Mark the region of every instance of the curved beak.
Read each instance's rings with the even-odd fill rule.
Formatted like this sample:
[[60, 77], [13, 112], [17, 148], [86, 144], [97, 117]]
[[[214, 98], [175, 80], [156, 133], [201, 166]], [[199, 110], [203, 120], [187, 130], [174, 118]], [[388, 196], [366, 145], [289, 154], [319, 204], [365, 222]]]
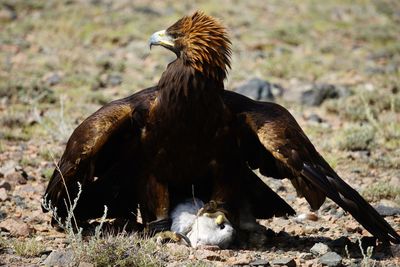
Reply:
[[165, 30], [161, 30], [161, 31], [156, 32], [150, 37], [149, 42], [150, 50], [153, 45], [159, 45], [171, 50], [173, 50], [174, 46], [174, 41], [172, 37], [171, 36], [167, 34]]

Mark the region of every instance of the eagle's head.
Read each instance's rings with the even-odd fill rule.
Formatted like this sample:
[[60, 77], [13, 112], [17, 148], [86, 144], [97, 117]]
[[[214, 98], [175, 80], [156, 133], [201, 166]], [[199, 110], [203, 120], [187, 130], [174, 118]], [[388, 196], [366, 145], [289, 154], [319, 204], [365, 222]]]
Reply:
[[150, 47], [154, 45], [162, 46], [174, 52], [178, 58], [182, 60], [184, 64], [190, 66], [209, 77], [220, 78], [225, 79], [227, 71], [230, 67], [231, 43], [228, 37], [226, 30], [217, 19], [206, 15], [203, 12], [197, 11], [193, 15], [184, 17], [180, 19], [171, 26], [165, 30], [159, 31], [153, 34], [150, 39]]

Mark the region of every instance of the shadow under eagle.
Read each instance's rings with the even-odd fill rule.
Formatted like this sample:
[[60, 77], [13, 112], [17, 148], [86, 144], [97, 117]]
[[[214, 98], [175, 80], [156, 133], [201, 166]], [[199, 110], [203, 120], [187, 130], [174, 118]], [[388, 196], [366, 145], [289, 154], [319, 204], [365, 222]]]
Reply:
[[216, 19], [196, 11], [193, 15], [184, 17], [168, 28], [152, 35], [149, 45], [160, 45], [174, 52], [178, 58], [168, 65], [157, 86], [145, 89], [126, 98], [114, 101], [102, 107], [79, 125], [70, 137], [63, 155], [49, 182], [44, 199], [57, 209], [57, 214], [62, 220], [66, 218], [72, 201], [78, 194], [78, 181], [82, 187], [82, 193], [74, 211], [75, 218], [81, 222], [102, 216], [105, 204], [108, 208], [108, 217], [125, 219], [136, 223], [138, 206], [143, 223], [148, 227], [157, 230], [167, 229], [170, 209], [183, 200], [194, 196], [205, 201], [211, 200], [220, 205], [233, 225], [240, 228], [251, 228], [255, 223], [255, 218], [267, 218], [295, 214], [294, 210], [251, 171], [258, 168], [262, 175], [280, 179], [289, 178], [299, 195], [305, 198], [313, 209], [318, 209], [328, 197], [349, 213], [372, 234], [382, 241], [400, 243], [400, 237], [395, 231], [357, 192], [341, 179], [316, 150], [293, 117], [285, 108], [274, 103], [258, 102], [236, 93], [225, 90], [223, 82], [230, 67], [230, 43], [224, 27]]

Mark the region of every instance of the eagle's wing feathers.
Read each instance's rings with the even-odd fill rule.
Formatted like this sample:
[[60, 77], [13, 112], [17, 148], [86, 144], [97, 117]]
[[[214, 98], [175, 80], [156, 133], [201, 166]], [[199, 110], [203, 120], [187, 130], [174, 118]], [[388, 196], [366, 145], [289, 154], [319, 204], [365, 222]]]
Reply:
[[354, 218], [376, 237], [383, 241], [400, 242], [400, 237], [390, 225], [377, 213], [375, 209], [362, 198], [359, 193], [342, 180], [316, 150], [290, 113], [282, 107], [273, 103], [258, 102], [233, 92], [226, 91], [224, 95], [225, 102], [230, 109], [237, 114], [239, 126], [239, 139], [242, 151], [251, 168], [259, 168], [262, 174], [276, 178], [289, 178], [299, 194], [305, 197], [313, 209], [317, 209], [323, 204], [325, 197], [329, 197], [346, 211], [352, 214]]
[[[96, 214], [102, 215], [104, 204], [109, 204], [116, 198], [119, 191], [123, 190], [123, 183], [127, 183], [124, 178], [130, 174], [135, 167], [135, 156], [140, 130], [140, 117], [148, 108], [150, 102], [154, 97], [156, 88], [149, 88], [126, 98], [114, 101], [104, 106], [86, 119], [76, 128], [67, 143], [66, 149], [49, 182], [44, 198], [45, 202], [51, 202], [52, 208], [57, 208], [57, 215], [62, 218], [66, 218], [67, 208], [77, 195], [79, 182], [82, 186], [83, 190], [75, 216], [85, 218], [89, 218]], [[125, 166], [130, 166], [130, 170], [125, 170]]]

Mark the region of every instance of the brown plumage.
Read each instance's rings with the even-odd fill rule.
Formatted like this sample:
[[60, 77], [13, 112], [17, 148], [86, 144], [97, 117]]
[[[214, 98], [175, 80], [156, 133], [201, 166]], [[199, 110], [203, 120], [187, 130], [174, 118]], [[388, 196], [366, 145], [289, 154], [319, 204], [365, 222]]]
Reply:
[[153, 229], [162, 229], [169, 215], [170, 207], [194, 194], [205, 201], [214, 201], [222, 206], [236, 227], [246, 227], [248, 221], [255, 222], [254, 216], [258, 218], [266, 218], [294, 213], [293, 209], [261, 181], [250, 169], [259, 169], [262, 174], [280, 179], [289, 178], [300, 195], [305, 197], [313, 209], [319, 209], [327, 196], [354, 216], [368, 231], [383, 241], [400, 242], [400, 237], [380, 215], [353, 189], [342, 180], [318, 153], [295, 120], [285, 108], [273, 103], [257, 102], [235, 93], [224, 90], [224, 80], [230, 67], [230, 43], [224, 27], [215, 19], [197, 11], [191, 16], [182, 18], [166, 30], [155, 33], [151, 38], [150, 45], [160, 45], [174, 52], [178, 58], [168, 65], [157, 86], [143, 90], [127, 98], [111, 102], [86, 119], [74, 132], [68, 141], [66, 149], [49, 183], [45, 197], [57, 210], [60, 217], [65, 219], [68, 205], [66, 187], [72, 200], [78, 192], [77, 182], [81, 182], [83, 191], [75, 212], [75, 217], [81, 221], [102, 216], [104, 204], [108, 206], [109, 217], [136, 220], [136, 208], [140, 207], [143, 222]]

